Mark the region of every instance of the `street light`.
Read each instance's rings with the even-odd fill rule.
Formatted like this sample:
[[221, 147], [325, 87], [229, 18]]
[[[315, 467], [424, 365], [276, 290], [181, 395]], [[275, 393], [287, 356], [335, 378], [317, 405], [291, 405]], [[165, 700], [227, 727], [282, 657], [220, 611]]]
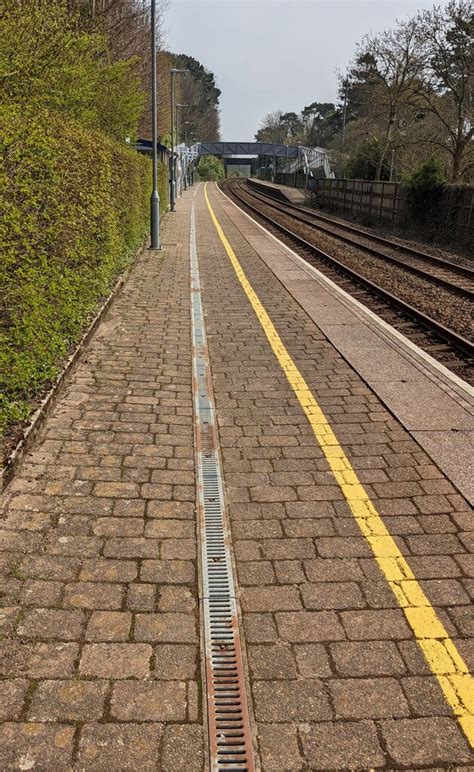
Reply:
[[156, 49], [156, 0], [151, 0], [151, 79], [152, 83], [151, 94], [152, 130], [152, 191], [150, 201], [150, 249], [160, 249], [160, 202], [158, 190], [158, 170], [157, 147], [157, 77], [156, 68], [157, 64]]
[[170, 68], [171, 80], [171, 140], [172, 148], [171, 171], [170, 200], [170, 208], [173, 213], [175, 210], [175, 169], [174, 136], [174, 118], [175, 114], [174, 91], [174, 75], [179, 74], [184, 74], [189, 72], [189, 69]]
[[[180, 144], [179, 121], [179, 108], [186, 108], [190, 105], [181, 103], [176, 103], [176, 116], [175, 120], [176, 126], [176, 143], [178, 148]], [[183, 170], [181, 167], [181, 176], [179, 182], [179, 188], [178, 193], [181, 197], [182, 192]]]
[[186, 168], [184, 178], [184, 187], [187, 191], [187, 186], [191, 184], [190, 179], [189, 171], [190, 165], [188, 162], [188, 131], [187, 127], [193, 123], [190, 121], [184, 121], [184, 143], [186, 147]]

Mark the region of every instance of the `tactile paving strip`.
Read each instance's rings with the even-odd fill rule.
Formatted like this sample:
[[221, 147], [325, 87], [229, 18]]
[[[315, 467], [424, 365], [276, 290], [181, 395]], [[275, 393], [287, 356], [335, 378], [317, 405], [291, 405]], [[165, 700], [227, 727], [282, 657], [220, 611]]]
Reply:
[[253, 753], [242, 656], [230, 547], [231, 541], [226, 517], [221, 464], [219, 454], [213, 392], [205, 331], [195, 233], [195, 213], [192, 205], [190, 245], [193, 354], [193, 382], [198, 514], [199, 518], [201, 567], [203, 597], [201, 598], [204, 631], [210, 770], [254, 770]]

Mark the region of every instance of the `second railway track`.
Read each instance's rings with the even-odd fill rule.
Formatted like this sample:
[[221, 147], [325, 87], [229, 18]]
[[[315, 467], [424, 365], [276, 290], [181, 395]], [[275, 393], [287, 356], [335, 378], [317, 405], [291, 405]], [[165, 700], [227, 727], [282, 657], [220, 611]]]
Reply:
[[[301, 253], [304, 258], [315, 265], [346, 290], [388, 321], [447, 367], [470, 383], [474, 381], [474, 347], [470, 337], [463, 334], [466, 329], [472, 329], [472, 301], [474, 297], [474, 272], [469, 268], [382, 238], [375, 235], [371, 244], [372, 235], [348, 225], [346, 230], [358, 232], [357, 239], [344, 232], [345, 224], [313, 213], [308, 210], [257, 192], [241, 181], [225, 182], [222, 187], [236, 202], [264, 220], [268, 228], [278, 231], [279, 237]], [[420, 308], [416, 300], [416, 283], [410, 290], [416, 301], [409, 302], [393, 292], [389, 282], [385, 287], [383, 271], [375, 282], [363, 269], [357, 270], [340, 255], [340, 246], [328, 253], [327, 243], [346, 243], [350, 251], [361, 256], [362, 263], [369, 255], [388, 271], [401, 273], [414, 283], [419, 282]], [[455, 324], [446, 324], [426, 313], [426, 295], [435, 295], [437, 304], [443, 305], [443, 295], [454, 311]], [[400, 252], [404, 258], [388, 254], [385, 248]], [[320, 247], [318, 234], [324, 240], [325, 252]], [[375, 246], [375, 242], [384, 242], [384, 251]], [[325, 219], [324, 225], [319, 224], [318, 219]]]

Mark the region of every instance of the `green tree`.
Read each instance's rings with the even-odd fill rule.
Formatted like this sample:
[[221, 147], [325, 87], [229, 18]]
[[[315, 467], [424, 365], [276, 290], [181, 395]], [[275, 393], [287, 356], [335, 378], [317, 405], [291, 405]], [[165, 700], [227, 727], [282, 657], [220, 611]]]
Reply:
[[207, 140], [212, 141], [219, 140], [220, 134], [219, 100], [221, 92], [216, 84], [214, 74], [207, 69], [197, 60], [190, 56], [182, 54], [175, 57], [175, 66], [187, 69], [191, 74], [180, 79], [177, 85], [181, 102], [188, 106], [180, 111], [179, 130], [179, 141], [184, 141], [186, 133], [189, 145], [191, 142], [191, 137], [203, 141]]
[[98, 128], [117, 139], [124, 141], [126, 137], [135, 138], [144, 98], [133, 70], [134, 60], [110, 62], [106, 38], [97, 34], [88, 34], [77, 30], [74, 21], [63, 3], [40, 2], [22, 6], [14, 0], [7, 0], [0, 22], [0, 83], [5, 100], [38, 108], [65, 113], [85, 126]]
[[434, 119], [437, 131], [427, 134], [426, 140], [449, 157], [449, 179], [454, 183], [471, 178], [474, 167], [474, 129], [473, 108], [474, 86], [474, 8], [471, 0], [450, 0], [446, 6], [420, 12], [416, 18], [418, 40], [423, 54], [423, 71], [412, 102]]
[[197, 166], [197, 172], [201, 180], [218, 181], [224, 179], [225, 173], [223, 162], [215, 156], [208, 155], [206, 156], [202, 156]]
[[406, 198], [407, 208], [409, 217], [419, 223], [424, 223], [436, 212], [436, 208], [440, 198], [445, 180], [442, 162], [437, 158], [433, 156], [424, 163], [416, 170], [404, 180], [405, 184]]
[[380, 168], [381, 150], [379, 145], [375, 140], [365, 139], [358, 147], [356, 152], [350, 159], [345, 170], [345, 176], [351, 179], [373, 180], [377, 179], [388, 180], [390, 175], [390, 169], [386, 162], [382, 164], [381, 171]]

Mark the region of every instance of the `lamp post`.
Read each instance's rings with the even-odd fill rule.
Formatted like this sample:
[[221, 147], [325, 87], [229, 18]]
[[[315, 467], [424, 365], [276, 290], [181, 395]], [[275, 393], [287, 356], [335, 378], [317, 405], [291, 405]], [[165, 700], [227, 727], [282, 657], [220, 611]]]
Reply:
[[188, 152], [188, 133], [187, 128], [191, 123], [191, 121], [184, 121], [184, 141], [186, 148], [186, 167], [184, 177], [184, 189], [187, 190], [188, 183], [190, 185], [189, 175]]
[[156, 65], [156, 0], [151, 0], [151, 82], [152, 80], [151, 95], [152, 131], [152, 191], [150, 201], [150, 245], [151, 249], [160, 249], [160, 202], [158, 190], [158, 171], [157, 148], [157, 88]]
[[175, 184], [175, 156], [174, 141], [175, 137], [174, 130], [175, 117], [174, 86], [174, 75], [179, 74], [184, 74], [190, 71], [186, 69], [172, 68], [170, 69], [171, 79], [171, 142], [172, 146], [171, 169], [170, 201], [170, 208], [173, 213], [175, 210], [175, 195], [176, 191]]
[[[179, 147], [180, 143], [179, 118], [179, 108], [186, 108], [190, 105], [181, 103], [176, 103], [176, 140], [177, 148]], [[183, 173], [183, 169], [181, 166], [181, 176], [179, 181], [178, 190], [178, 194], [180, 197], [182, 193]]]
[[348, 88], [348, 84], [347, 79], [344, 83], [344, 90], [343, 113], [343, 120], [341, 136], [341, 148], [343, 148], [345, 140], [346, 127], [347, 115], [347, 108]]

